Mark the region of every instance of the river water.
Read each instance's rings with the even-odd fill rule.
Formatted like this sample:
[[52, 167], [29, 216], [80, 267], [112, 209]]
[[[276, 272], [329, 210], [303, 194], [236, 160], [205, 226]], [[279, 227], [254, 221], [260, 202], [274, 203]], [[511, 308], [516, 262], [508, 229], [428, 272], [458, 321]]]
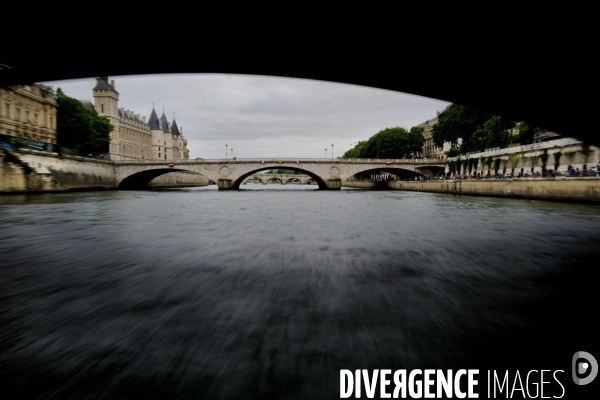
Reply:
[[242, 191], [217, 191], [215, 186], [171, 190], [86, 192], [0, 197], [0, 384], [22, 398], [339, 398], [340, 369], [472, 368], [564, 368], [563, 384], [570, 379], [570, 358], [575, 351], [597, 352], [597, 290], [600, 226], [599, 206], [536, 201], [409, 192], [352, 190], [318, 191], [315, 186], [247, 184]]

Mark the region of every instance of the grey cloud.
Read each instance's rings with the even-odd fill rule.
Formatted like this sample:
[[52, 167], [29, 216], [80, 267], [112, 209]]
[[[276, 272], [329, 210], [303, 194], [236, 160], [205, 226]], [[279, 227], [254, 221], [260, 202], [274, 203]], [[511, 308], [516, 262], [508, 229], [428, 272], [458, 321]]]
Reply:
[[[279, 143], [280, 148], [295, 148], [301, 157], [316, 156], [317, 146], [310, 150], [307, 143], [335, 140], [341, 143], [352, 143], [358, 138], [363, 141], [385, 127], [400, 126], [408, 128], [432, 118], [447, 106], [447, 102], [412, 95], [365, 87], [309, 80], [260, 76], [215, 74], [176, 74], [164, 75], [108, 77], [115, 80], [117, 90], [120, 94], [119, 106], [148, 117], [152, 109], [153, 101], [158, 114], [164, 109], [168, 119], [172, 120], [174, 115], [186, 138], [198, 144], [200, 150], [214, 147], [211, 143], [221, 141], [255, 141], [263, 145], [247, 146], [254, 149], [252, 155], [261, 158], [265, 143]], [[94, 79], [89, 79], [46, 83], [63, 89], [67, 95], [82, 99], [91, 99]], [[206, 154], [196, 154], [190, 145], [192, 157], [202, 156], [206, 158]]]

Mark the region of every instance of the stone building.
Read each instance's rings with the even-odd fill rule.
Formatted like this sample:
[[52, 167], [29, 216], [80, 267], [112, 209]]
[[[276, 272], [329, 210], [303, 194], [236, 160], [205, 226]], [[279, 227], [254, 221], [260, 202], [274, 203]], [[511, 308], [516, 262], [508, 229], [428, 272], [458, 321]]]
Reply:
[[52, 91], [46, 89], [43, 85], [32, 84], [30, 85], [23, 85], [11, 86], [4, 88], [0, 88], [0, 134], [5, 135], [53, 144], [57, 144], [57, 121], [56, 117], [57, 113], [57, 104]]
[[182, 129], [178, 127], [175, 119], [171, 124], [164, 113], [159, 119], [153, 107], [149, 120], [131, 111], [118, 107], [119, 94], [116, 90], [114, 80], [108, 81], [108, 77], [97, 77], [96, 85], [93, 89], [94, 105], [90, 102], [83, 102], [85, 106], [95, 109], [99, 115], [107, 117], [115, 128], [111, 135], [108, 156], [111, 160], [140, 160], [147, 159], [182, 160], [189, 160], [189, 152], [187, 148], [187, 140], [183, 137]]
[[424, 129], [423, 136], [424, 134], [424, 141], [422, 153], [418, 156], [423, 157], [439, 159], [445, 159], [446, 153], [451, 147], [450, 143], [444, 143], [444, 147], [437, 147], [434, 142], [432, 138], [432, 130], [433, 126], [437, 123], [438, 119], [437, 117], [417, 125], [419, 127], [423, 127]]

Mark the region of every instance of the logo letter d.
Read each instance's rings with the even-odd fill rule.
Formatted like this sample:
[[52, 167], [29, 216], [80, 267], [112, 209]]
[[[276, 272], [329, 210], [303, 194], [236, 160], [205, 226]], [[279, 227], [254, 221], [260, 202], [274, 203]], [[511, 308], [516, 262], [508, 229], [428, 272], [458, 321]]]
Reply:
[[[598, 364], [596, 360], [590, 353], [583, 351], [579, 351], [574, 354], [572, 360], [572, 377], [575, 384], [580, 385], [586, 385], [590, 383], [594, 380], [597, 375], [598, 371]], [[589, 374], [586, 378], [578, 378], [577, 373], [582, 374], [586, 372], [588, 368], [592, 368]], [[586, 362], [578, 365], [577, 361], [581, 358], [586, 359]]]

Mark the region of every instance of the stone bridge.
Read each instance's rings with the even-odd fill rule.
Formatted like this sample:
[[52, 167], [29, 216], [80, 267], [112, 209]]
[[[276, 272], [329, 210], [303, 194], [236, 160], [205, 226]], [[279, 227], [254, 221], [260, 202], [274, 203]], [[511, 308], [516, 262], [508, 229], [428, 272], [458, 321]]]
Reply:
[[236, 159], [222, 159], [218, 160], [191, 160], [163, 161], [159, 160], [137, 161], [114, 161], [115, 175], [115, 182], [118, 187], [124, 189], [142, 189], [154, 178], [166, 173], [180, 171], [188, 171], [203, 175], [217, 184], [219, 189], [239, 189], [240, 185], [250, 176], [264, 170], [281, 169], [289, 169], [308, 176], [316, 181], [320, 189], [341, 189], [342, 181], [349, 179], [357, 174], [380, 173], [389, 173], [402, 177], [412, 177], [420, 175], [435, 175], [444, 171], [445, 163], [439, 160], [409, 159], [293, 159]]
[[309, 184], [315, 181], [309, 175], [303, 174], [263, 174], [257, 173], [251, 175], [242, 181], [244, 185], [251, 180], [256, 180], [260, 181], [264, 185], [276, 181], [282, 185], [286, 185], [288, 183]]

